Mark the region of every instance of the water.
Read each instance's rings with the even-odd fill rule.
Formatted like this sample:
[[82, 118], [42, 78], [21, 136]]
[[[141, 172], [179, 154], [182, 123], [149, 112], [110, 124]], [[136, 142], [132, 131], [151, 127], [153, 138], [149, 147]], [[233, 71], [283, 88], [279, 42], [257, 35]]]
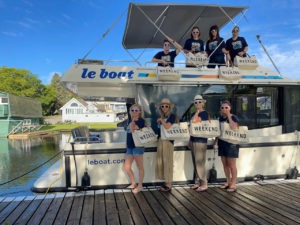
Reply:
[[[46, 171], [54, 162], [58, 160], [60, 155], [59, 153], [62, 149], [64, 137], [66, 135], [53, 135], [55, 136], [43, 137], [34, 137], [29, 139], [25, 139], [12, 140], [4, 138], [0, 138], [0, 197], [26, 196], [31, 195], [37, 195], [31, 191], [31, 188], [36, 179]], [[58, 154], [58, 156], [51, 160], [40, 168], [39, 166]], [[6, 184], [4, 183], [20, 176], [22, 177]], [[32, 170], [34, 170], [26, 175], [21, 176]]]

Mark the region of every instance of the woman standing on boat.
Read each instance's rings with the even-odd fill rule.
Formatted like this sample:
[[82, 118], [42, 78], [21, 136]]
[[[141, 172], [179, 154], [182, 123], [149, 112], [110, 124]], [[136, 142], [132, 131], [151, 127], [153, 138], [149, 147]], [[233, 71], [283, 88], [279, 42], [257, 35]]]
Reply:
[[170, 191], [172, 187], [173, 177], [173, 161], [174, 145], [174, 141], [166, 140], [161, 139], [160, 127], [162, 126], [166, 129], [170, 128], [172, 124], [176, 122], [176, 115], [172, 113], [174, 105], [170, 101], [170, 100], [164, 97], [159, 104], [159, 109], [160, 117], [157, 121], [159, 129], [158, 130], [159, 138], [157, 147], [156, 170], [156, 178], [161, 180], [165, 180], [165, 184], [163, 184], [160, 188], [161, 191]]
[[206, 52], [209, 57], [209, 65], [206, 67], [210, 68], [214, 68], [219, 64], [225, 64], [225, 61], [224, 54], [227, 52], [225, 48], [225, 43], [224, 39], [219, 36], [219, 29], [217, 25], [214, 25], [210, 27], [209, 34], [209, 39], [206, 43]]
[[[226, 183], [220, 187], [223, 189], [227, 189], [228, 192], [233, 192], [236, 190], [237, 174], [236, 159], [238, 158], [239, 154], [239, 145], [230, 143], [220, 139], [217, 139], [218, 147], [218, 156], [220, 156], [223, 165], [224, 171], [226, 178]], [[235, 115], [231, 114], [231, 105], [229, 101], [223, 101], [221, 104], [221, 115], [218, 122], [222, 123], [226, 122], [229, 123], [230, 128], [233, 129], [237, 129], [238, 127], [238, 119]]]
[[[180, 45], [173, 40], [167, 39], [166, 38], [163, 42], [163, 51], [158, 52], [152, 59], [152, 62], [154, 62], [158, 63], [158, 66], [166, 67], [167, 66], [174, 67], [175, 58], [180, 52], [182, 48]], [[175, 51], [170, 51], [171, 43], [171, 42], [173, 43], [176, 49]]]
[[239, 37], [239, 28], [240, 27], [236, 26], [232, 29], [232, 38], [231, 38], [226, 41], [227, 59], [232, 63], [234, 62], [234, 59], [237, 55], [241, 57], [247, 57], [248, 45], [244, 37]]
[[[196, 26], [192, 28], [191, 37], [185, 41], [184, 47], [183, 49], [185, 54], [189, 53], [190, 52], [193, 54], [200, 53], [198, 52], [204, 53], [204, 43], [202, 39], [200, 39], [201, 34], [200, 29], [200, 28]], [[186, 67], [196, 67], [193, 65], [186, 65]]]
[[[192, 150], [193, 159], [194, 163], [196, 178], [195, 186], [194, 184], [191, 188], [199, 192], [205, 191], [208, 188], [207, 183], [205, 164], [206, 160], [207, 140], [207, 138], [198, 137], [194, 137], [192, 135], [190, 139], [190, 144], [189, 144]], [[203, 104], [207, 101], [203, 99], [201, 95], [196, 95], [194, 98], [194, 104], [197, 110], [192, 116], [191, 123], [199, 123], [202, 121], [208, 120], [209, 116], [207, 112], [208, 111], [204, 111]]]
[[[135, 104], [130, 107], [130, 113], [131, 119], [129, 124], [127, 128], [127, 133], [126, 152], [124, 168], [127, 174], [130, 179], [131, 183], [127, 188], [133, 189], [133, 193], [137, 193], [143, 189], [143, 185], [142, 185], [144, 177], [144, 170], [143, 161], [144, 147], [136, 147], [133, 140], [132, 133], [136, 130], [142, 129], [145, 125], [145, 121], [142, 116], [143, 112], [141, 106], [137, 104]], [[138, 186], [135, 180], [133, 171], [132, 170], [132, 165], [133, 161], [135, 161], [138, 169], [139, 175], [139, 177]]]

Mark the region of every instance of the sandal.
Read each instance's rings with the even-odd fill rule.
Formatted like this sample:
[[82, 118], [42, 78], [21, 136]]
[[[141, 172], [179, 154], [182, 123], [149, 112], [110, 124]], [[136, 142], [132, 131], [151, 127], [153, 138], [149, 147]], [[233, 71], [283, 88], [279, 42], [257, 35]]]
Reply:
[[227, 192], [236, 192], [236, 189], [238, 188], [234, 187], [229, 187], [227, 190]]
[[203, 192], [207, 190], [208, 188], [208, 186], [200, 186], [195, 190], [198, 192]]
[[135, 189], [137, 186], [137, 184], [132, 184], [128, 186], [127, 185], [126, 189]]
[[199, 188], [199, 184], [194, 184], [196, 185], [191, 186], [191, 189], [195, 190]]
[[138, 187], [134, 188], [132, 192], [135, 194], [143, 190], [143, 187]]
[[172, 190], [170, 189], [173, 187], [166, 186], [165, 184], [161, 186], [160, 187], [160, 191], [168, 192]]
[[219, 187], [222, 189], [228, 189], [230, 186], [231, 185], [225, 184]]

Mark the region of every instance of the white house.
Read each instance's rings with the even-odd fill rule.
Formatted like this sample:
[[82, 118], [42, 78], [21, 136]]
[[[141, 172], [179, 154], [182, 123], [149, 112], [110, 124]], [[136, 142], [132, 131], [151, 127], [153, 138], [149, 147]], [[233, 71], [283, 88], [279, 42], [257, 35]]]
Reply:
[[[73, 98], [69, 101], [62, 107], [60, 109], [62, 113], [62, 121], [65, 122], [69, 121], [80, 122], [114, 122], [118, 120], [117, 113], [115, 110], [109, 110], [105, 109], [108, 108], [104, 106], [98, 102], [90, 102]], [[116, 108], [120, 108], [120, 104], [124, 104], [126, 110], [126, 106], [125, 103], [114, 103], [119, 106]], [[107, 107], [109, 108], [111, 109], [111, 107]]]

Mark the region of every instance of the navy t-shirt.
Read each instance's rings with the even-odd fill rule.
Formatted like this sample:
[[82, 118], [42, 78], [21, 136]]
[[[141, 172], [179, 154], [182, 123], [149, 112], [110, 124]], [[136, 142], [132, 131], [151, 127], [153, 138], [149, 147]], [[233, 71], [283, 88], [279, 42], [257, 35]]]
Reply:
[[[218, 56], [223, 56], [224, 58], [224, 54], [221, 49], [226, 47], [225, 42], [223, 38], [217, 38], [213, 40], [208, 40], [206, 43], [206, 51], [208, 56], [213, 57]], [[214, 53], [210, 56], [210, 55], [214, 50]], [[220, 43], [220, 47], [219, 45]]]
[[[235, 40], [234, 40], [231, 38], [226, 41], [226, 49], [229, 51], [232, 62], [237, 54], [238, 56], [238, 53], [244, 50], [244, 48], [248, 46], [247, 42], [246, 42], [245, 38], [241, 37], [239, 37]], [[243, 57], [247, 56], [246, 55], [245, 53]]]
[[[207, 143], [207, 138], [197, 137], [195, 137], [191, 136], [190, 139], [190, 141], [195, 142], [203, 143]], [[207, 111], [201, 111], [203, 112], [199, 112], [198, 115], [201, 119], [203, 121], [207, 121], [208, 119], [208, 115]], [[192, 119], [193, 117], [194, 116], [196, 112], [192, 114]]]
[[[127, 148], [135, 148], [135, 145], [133, 140], [132, 133], [130, 131], [130, 122], [132, 121], [130, 121], [127, 127], [127, 140], [126, 144]], [[145, 120], [143, 118], [139, 118], [136, 122], [135, 120], [135, 123], [141, 130], [144, 126], [145, 128]]]
[[191, 51], [193, 47], [195, 50], [194, 54], [195, 53], [197, 53], [202, 51], [203, 53], [204, 49], [204, 44], [203, 40], [200, 39], [196, 40], [195, 40], [191, 38], [187, 40], [186, 41], [184, 47], [184, 49]]
[[[174, 64], [175, 58], [177, 55], [176, 51], [169, 51], [168, 54], [165, 54], [164, 51], [161, 51], [157, 53], [154, 57], [156, 59], [164, 60], [164, 61], [168, 62], [168, 63], [170, 67], [174, 67]], [[167, 66], [162, 63], [158, 63], [158, 66], [163, 66], [161, 67]]]

